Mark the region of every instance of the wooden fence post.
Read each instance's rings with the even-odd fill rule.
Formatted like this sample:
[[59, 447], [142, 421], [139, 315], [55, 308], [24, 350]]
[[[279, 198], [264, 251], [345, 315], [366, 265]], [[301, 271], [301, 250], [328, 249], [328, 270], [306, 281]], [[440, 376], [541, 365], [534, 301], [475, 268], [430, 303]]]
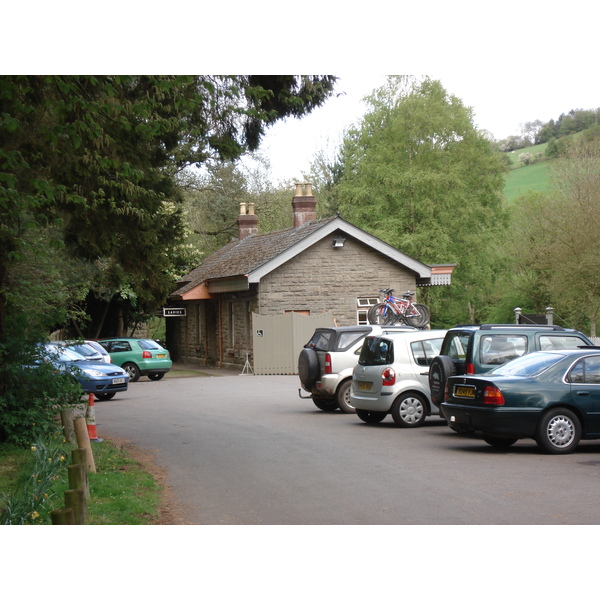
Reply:
[[75, 433], [76, 433], [78, 446], [86, 450], [88, 468], [91, 473], [96, 473], [96, 469], [91, 445], [87, 428], [87, 424], [84, 417], [79, 417], [74, 420]]
[[87, 464], [76, 464], [74, 465], [68, 465], [67, 469], [68, 471], [68, 481], [70, 489], [82, 490], [84, 493], [84, 500], [87, 505], [89, 498], [89, 484], [87, 474]]
[[67, 442], [71, 444], [75, 444], [76, 439], [73, 421], [73, 409], [62, 409], [60, 412], [60, 416], [64, 435]]
[[51, 520], [53, 525], [75, 525], [74, 514], [73, 509], [69, 508], [63, 508], [51, 511]]
[[75, 489], [73, 490], [68, 490], [64, 492], [65, 503], [65, 507], [72, 509], [74, 516], [74, 524], [79, 525], [84, 525], [87, 515], [87, 506], [84, 497], [84, 491], [80, 489]]

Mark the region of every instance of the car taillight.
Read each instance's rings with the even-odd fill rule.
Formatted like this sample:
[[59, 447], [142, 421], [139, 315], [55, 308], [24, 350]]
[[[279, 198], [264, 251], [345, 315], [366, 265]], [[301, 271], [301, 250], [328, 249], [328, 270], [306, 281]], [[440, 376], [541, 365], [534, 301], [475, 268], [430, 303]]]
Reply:
[[497, 387], [493, 386], [486, 386], [483, 397], [484, 404], [493, 405], [504, 405], [505, 401], [503, 396], [501, 392]]
[[475, 368], [473, 363], [467, 363], [466, 366], [466, 374], [469, 375], [474, 375], [475, 373]]
[[332, 370], [331, 357], [329, 353], [327, 353], [325, 357], [324, 373], [327, 374], [331, 374]]
[[448, 400], [449, 398], [449, 388], [448, 381], [446, 381], [444, 389], [444, 400]]
[[143, 351], [142, 358], [147, 359], [152, 358], [152, 355], [150, 351]]
[[382, 386], [390, 386], [395, 384], [396, 380], [396, 376], [395, 371], [391, 368], [386, 368], [382, 373]]

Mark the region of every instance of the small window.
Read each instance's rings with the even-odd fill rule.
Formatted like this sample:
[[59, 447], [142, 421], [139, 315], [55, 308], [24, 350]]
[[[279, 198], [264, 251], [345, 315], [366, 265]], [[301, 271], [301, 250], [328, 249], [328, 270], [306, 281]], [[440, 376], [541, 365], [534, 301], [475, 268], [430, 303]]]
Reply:
[[116, 341], [116, 342], [111, 343], [110, 352], [116, 353], [114, 352], [126, 352], [131, 351], [131, 347], [129, 342], [125, 341]]
[[481, 337], [480, 342], [480, 356], [479, 360], [482, 365], [502, 365], [520, 356], [523, 352], [517, 351], [517, 346], [522, 349], [524, 344], [526, 346], [526, 336], [486, 335]]
[[368, 317], [368, 312], [369, 308], [379, 303], [379, 298], [367, 297], [357, 298], [357, 325], [365, 325], [369, 324]]
[[436, 339], [411, 342], [411, 348], [414, 359], [417, 365], [426, 367], [431, 365], [432, 360], [435, 356], [439, 355], [443, 338]]
[[576, 336], [554, 335], [540, 335], [540, 349], [543, 350], [566, 349], [575, 349], [586, 344], [581, 338]]
[[311, 339], [304, 347], [310, 348], [314, 348], [316, 350], [321, 350], [325, 351], [328, 347], [330, 338], [333, 332], [331, 331], [322, 331], [316, 330]]
[[449, 346], [447, 352], [445, 352], [452, 360], [456, 361], [461, 360], [465, 361], [468, 346], [471, 336], [468, 334], [462, 333], [458, 333], [451, 338]]
[[568, 379], [569, 383], [584, 384], [582, 383], [595, 385], [600, 384], [600, 357], [589, 357], [582, 360], [578, 361], [569, 373]]
[[337, 351], [342, 351], [347, 349], [356, 342], [366, 335], [365, 331], [361, 332], [349, 331], [351, 332], [345, 332], [340, 334], [335, 349]]

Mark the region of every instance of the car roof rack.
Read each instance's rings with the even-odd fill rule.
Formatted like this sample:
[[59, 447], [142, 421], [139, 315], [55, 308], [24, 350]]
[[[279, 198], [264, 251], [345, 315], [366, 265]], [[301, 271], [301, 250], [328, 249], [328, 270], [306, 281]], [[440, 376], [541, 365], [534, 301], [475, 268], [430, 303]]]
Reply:
[[482, 330], [490, 330], [496, 328], [508, 328], [523, 329], [527, 328], [544, 329], [559, 331], [567, 331], [562, 327], [557, 325], [537, 324], [475, 324], [472, 323], [468, 324], [459, 324], [452, 327], [457, 328], [476, 327]]
[[485, 329], [486, 330], [496, 328], [519, 328], [517, 329], [525, 328], [546, 329], [558, 331], [566, 331], [563, 327], [557, 325], [537, 324], [485, 324], [481, 325], [481, 329]]

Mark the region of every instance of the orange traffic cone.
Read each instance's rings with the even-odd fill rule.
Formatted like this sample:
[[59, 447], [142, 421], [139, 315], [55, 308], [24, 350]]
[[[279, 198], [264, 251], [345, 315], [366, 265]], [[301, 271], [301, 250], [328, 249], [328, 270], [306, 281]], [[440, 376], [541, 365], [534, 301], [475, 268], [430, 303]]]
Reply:
[[88, 404], [86, 411], [85, 418], [87, 426], [90, 441], [100, 442], [103, 440], [98, 437], [96, 429], [95, 419], [94, 396], [91, 392], [89, 395]]

